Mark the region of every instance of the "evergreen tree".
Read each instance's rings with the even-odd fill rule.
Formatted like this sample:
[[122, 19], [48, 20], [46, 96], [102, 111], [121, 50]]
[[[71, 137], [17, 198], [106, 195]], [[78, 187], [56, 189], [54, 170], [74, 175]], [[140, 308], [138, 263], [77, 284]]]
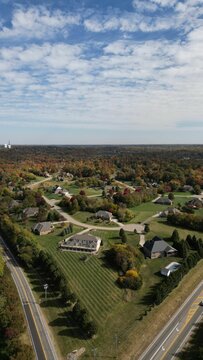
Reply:
[[178, 242], [180, 239], [180, 237], [178, 231], [175, 229], [173, 232], [170, 240], [174, 243], [174, 242]]

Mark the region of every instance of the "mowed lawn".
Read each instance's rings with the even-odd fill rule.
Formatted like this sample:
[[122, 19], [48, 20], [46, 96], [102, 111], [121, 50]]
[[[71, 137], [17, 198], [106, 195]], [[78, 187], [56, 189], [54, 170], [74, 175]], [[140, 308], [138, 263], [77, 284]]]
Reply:
[[70, 194], [74, 195], [78, 195], [79, 194], [81, 190], [84, 191], [87, 196], [101, 196], [102, 192], [103, 191], [99, 188], [85, 187], [78, 187], [74, 182], [69, 184], [66, 187], [70, 193]]
[[135, 206], [129, 209], [135, 214], [135, 215], [133, 219], [129, 223], [142, 222], [146, 220], [150, 217], [168, 208], [166, 207], [168, 206], [156, 204], [152, 202], [146, 202], [148, 203], [143, 203], [137, 206]]
[[65, 238], [54, 234], [44, 236], [36, 237], [40, 246], [46, 249], [57, 261], [67, 279], [72, 291], [80, 298], [81, 302], [92, 316], [100, 325], [104, 325], [106, 319], [111, 312], [113, 308], [121, 299], [121, 295], [122, 291], [115, 284], [117, 277], [117, 273], [105, 265], [99, 254], [98, 256], [87, 256], [87, 261], [81, 260], [81, 253], [77, 253], [58, 250], [58, 242]]
[[[143, 203], [137, 206], [130, 208], [131, 211], [135, 214], [134, 218], [130, 221], [130, 223], [139, 222], [143, 222], [152, 216], [162, 211], [166, 210], [169, 206], [165, 205], [156, 204], [152, 202], [146, 202], [148, 203]], [[183, 195], [181, 196], [175, 196], [172, 206], [176, 207], [180, 204], [182, 206], [192, 198], [190, 198]], [[199, 215], [203, 215], [203, 209], [201, 209], [197, 211], [198, 216]]]
[[184, 239], [185, 239], [188, 234], [194, 235], [198, 238], [202, 238], [203, 240], [203, 234], [202, 232], [194, 231], [189, 229], [185, 229], [173, 226], [174, 225], [168, 225], [166, 219], [156, 218], [150, 222], [150, 232], [146, 235], [146, 239], [149, 239], [156, 235], [166, 238], [169, 238], [174, 230], [175, 229], [177, 229], [181, 238]]
[[[84, 346], [86, 350], [83, 359], [87, 357], [92, 358], [92, 349], [97, 348], [98, 356], [103, 358], [114, 357], [115, 353], [115, 335], [118, 336], [118, 352], [125, 351], [125, 345], [129, 337], [133, 332], [136, 337], [136, 328], [140, 326], [140, 319], [144, 316], [149, 308], [150, 298], [150, 293], [153, 286], [161, 281], [160, 273], [160, 269], [172, 261], [180, 261], [180, 258], [145, 259], [141, 268], [141, 272], [143, 280], [143, 286], [137, 291], [124, 290], [119, 288], [116, 283], [118, 273], [106, 265], [103, 259], [103, 251], [115, 244], [120, 242], [119, 233], [116, 231], [91, 231], [96, 236], [100, 236], [103, 241], [103, 245], [97, 256], [87, 256], [87, 261], [83, 261], [80, 253], [63, 252], [58, 249], [58, 242], [65, 238], [59, 235], [61, 231], [61, 227], [57, 227], [53, 233], [45, 236], [35, 236], [40, 246], [48, 251], [56, 260], [66, 277], [70, 287], [93, 318], [97, 323], [99, 327], [98, 335], [95, 339], [87, 340], [79, 338], [76, 330], [67, 322], [67, 309], [60, 308], [56, 298], [52, 297], [51, 290], [48, 294], [48, 301], [46, 306], [42, 305], [63, 357], [64, 360], [68, 352]], [[164, 220], [153, 220], [150, 224], [151, 232], [145, 237], [150, 238], [154, 235], [168, 237], [172, 234], [173, 228], [164, 223]], [[139, 235], [132, 233], [127, 233], [128, 243], [133, 246], [137, 246], [139, 239]], [[43, 282], [37, 295], [43, 298]], [[73, 225], [73, 233], [79, 232], [83, 229]], [[180, 235], [184, 237], [190, 232], [186, 230], [181, 230]]]
[[[151, 287], [162, 279], [159, 275], [160, 269], [173, 260], [177, 260], [176, 258], [170, 259], [157, 259], [152, 261], [148, 259], [144, 260], [141, 270], [143, 281], [143, 287], [138, 291], [133, 291], [120, 289], [116, 284], [117, 272], [108, 267], [103, 260], [103, 251], [116, 243], [120, 242], [119, 233], [114, 231], [91, 231], [96, 236], [100, 236], [104, 243], [98, 255], [99, 256], [88, 256], [86, 261], [81, 261], [81, 253], [62, 252], [57, 249], [59, 240], [63, 238], [57, 235], [60, 232], [56, 230], [54, 234], [39, 237], [36, 237], [40, 246], [46, 249], [57, 261], [65, 275], [72, 290], [77, 296], [99, 326], [98, 336], [94, 339], [87, 341], [79, 339], [74, 336], [74, 330], [67, 329], [64, 323], [63, 316], [59, 317], [63, 322], [63, 326], [58, 326], [58, 320], [53, 317], [59, 316], [60, 310], [52, 307], [45, 309], [56, 336], [63, 355], [69, 351], [85, 345], [87, 356], [92, 356], [92, 348], [96, 346], [102, 357], [112, 356], [115, 352], [115, 333], [118, 335], [121, 347], [126, 340], [130, 332], [135, 330], [140, 318], [148, 308], [148, 304], [147, 297], [150, 293]], [[138, 244], [139, 236], [133, 233], [127, 233], [128, 243], [135, 246]], [[74, 232], [80, 228], [74, 227]]]

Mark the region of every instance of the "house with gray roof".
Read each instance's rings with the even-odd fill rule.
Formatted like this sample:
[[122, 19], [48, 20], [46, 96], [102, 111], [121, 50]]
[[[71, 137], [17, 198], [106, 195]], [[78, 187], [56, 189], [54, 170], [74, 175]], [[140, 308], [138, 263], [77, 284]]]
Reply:
[[187, 206], [193, 209], [199, 209], [203, 207], [203, 203], [201, 199], [195, 198], [192, 199], [186, 203]]
[[100, 211], [96, 212], [95, 217], [98, 218], [103, 219], [101, 220], [106, 220], [111, 221], [112, 217], [112, 213], [104, 210], [98, 210]]
[[143, 248], [144, 254], [148, 257], [152, 259], [156, 258], [173, 256], [177, 256], [178, 252], [178, 251], [167, 243], [167, 242], [160, 238], [156, 236], [151, 240], [149, 240], [144, 243]]
[[28, 207], [30, 208], [25, 208], [23, 211], [23, 215], [27, 218], [33, 217], [37, 216], [39, 212], [39, 208], [37, 207]]
[[93, 254], [97, 253], [100, 247], [101, 243], [101, 239], [92, 235], [88, 234], [76, 234], [66, 239], [62, 242], [60, 244], [60, 248], [63, 250], [73, 251], [78, 252], [93, 253]]
[[167, 197], [162, 197], [158, 198], [154, 203], [156, 204], [165, 205], [172, 205], [172, 201]]
[[177, 215], [181, 213], [182, 212], [178, 209], [174, 207], [175, 208], [168, 208], [165, 210], [159, 213], [159, 217], [167, 217], [169, 215]]
[[53, 231], [54, 227], [52, 223], [50, 222], [40, 222], [36, 224], [32, 227], [32, 230], [35, 234], [40, 235], [44, 235], [48, 234]]

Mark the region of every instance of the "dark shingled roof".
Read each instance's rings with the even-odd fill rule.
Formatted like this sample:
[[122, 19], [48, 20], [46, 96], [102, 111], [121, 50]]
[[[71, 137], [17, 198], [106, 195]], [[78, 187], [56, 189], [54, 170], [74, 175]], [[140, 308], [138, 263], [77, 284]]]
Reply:
[[43, 232], [50, 231], [53, 227], [52, 223], [50, 222], [42, 222], [38, 223], [32, 227], [32, 229], [34, 232], [36, 231], [40, 232], [39, 233], [43, 231]]
[[143, 246], [151, 252], [153, 253], [162, 252], [168, 252], [172, 250], [172, 251], [176, 251], [177, 250], [168, 244], [168, 243], [156, 236], [151, 240], [146, 241], [144, 245]]

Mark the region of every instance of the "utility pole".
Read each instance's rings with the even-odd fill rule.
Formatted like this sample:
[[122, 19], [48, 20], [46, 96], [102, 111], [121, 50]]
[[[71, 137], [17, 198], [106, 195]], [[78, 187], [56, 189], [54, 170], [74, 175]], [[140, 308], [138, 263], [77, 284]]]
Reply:
[[114, 336], [115, 344], [115, 357], [117, 360], [118, 356], [118, 335], [116, 332]]
[[92, 350], [93, 354], [93, 359], [96, 360], [96, 356], [97, 348], [93, 348]]
[[47, 294], [48, 284], [44, 284], [45, 297], [45, 301], [47, 298]]

